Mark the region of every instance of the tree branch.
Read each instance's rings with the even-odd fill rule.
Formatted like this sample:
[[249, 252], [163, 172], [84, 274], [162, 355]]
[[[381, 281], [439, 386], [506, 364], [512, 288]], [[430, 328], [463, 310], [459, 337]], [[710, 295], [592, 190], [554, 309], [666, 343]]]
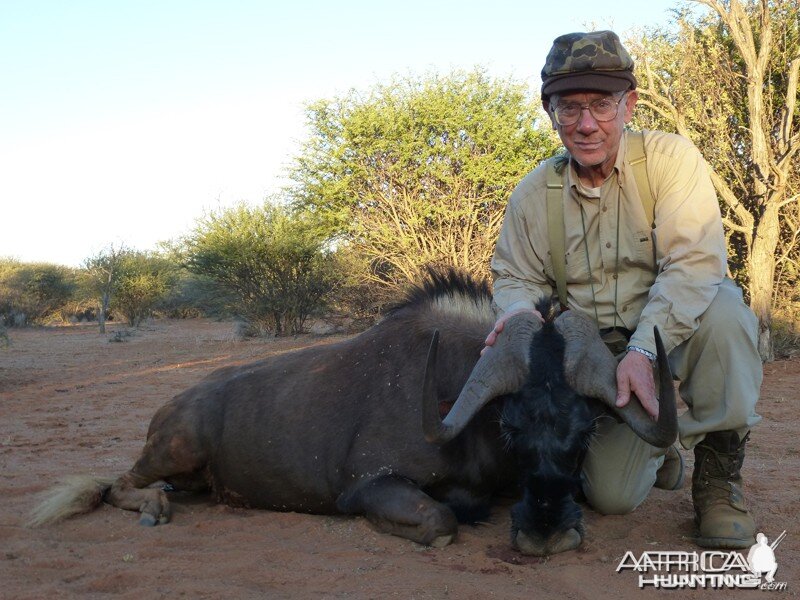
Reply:
[[781, 153], [786, 152], [788, 144], [790, 144], [793, 121], [797, 98], [798, 80], [800, 73], [800, 56], [791, 61], [789, 68], [789, 72], [787, 85], [786, 102], [784, 110], [780, 144]]
[[796, 194], [796, 195], [790, 197], [778, 203], [778, 207], [781, 208], [790, 204], [800, 201], [800, 194]]
[[741, 233], [745, 235], [752, 235], [752, 229], [748, 229], [738, 224], [730, 219], [723, 217], [722, 221], [723, 223], [729, 231]]
[[732, 210], [740, 224], [748, 234], [752, 234], [752, 230], [755, 223], [754, 217], [739, 200], [736, 195], [727, 184], [714, 170], [709, 167], [709, 170], [712, 181], [723, 202]]

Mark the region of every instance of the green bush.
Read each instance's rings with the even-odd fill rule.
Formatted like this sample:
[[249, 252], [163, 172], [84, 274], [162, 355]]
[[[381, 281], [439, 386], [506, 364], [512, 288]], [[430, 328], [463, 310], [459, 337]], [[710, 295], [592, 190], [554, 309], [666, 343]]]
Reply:
[[217, 302], [225, 305], [231, 313], [243, 319], [256, 329], [274, 332], [277, 336], [295, 334], [303, 331], [306, 320], [324, 309], [328, 296], [339, 284], [342, 278], [338, 268], [335, 254], [328, 248], [316, 222], [308, 212], [294, 212], [282, 206], [267, 203], [260, 207], [241, 205], [210, 214], [198, 222], [194, 231], [185, 242], [186, 264], [189, 271], [213, 283]]
[[221, 318], [229, 315], [226, 307], [230, 304], [230, 298], [220, 298], [220, 293], [214, 281], [205, 276], [190, 272], [185, 266], [187, 262], [187, 257], [185, 251], [185, 243], [171, 241], [160, 244], [162, 257], [171, 263], [173, 267], [173, 281], [166, 295], [159, 301], [154, 310], [159, 314], [169, 318], [181, 319], [185, 318], [212, 317]]
[[217, 301], [213, 283], [203, 278], [182, 269], [176, 272], [176, 278], [173, 285], [169, 291], [157, 304], [154, 309], [156, 313], [168, 318], [180, 319], [204, 317], [215, 317], [224, 315], [224, 307]]
[[427, 264], [448, 264], [478, 276], [488, 275], [490, 261], [509, 194], [527, 172], [558, 148], [558, 140], [538, 101], [523, 82], [490, 77], [482, 68], [471, 71], [398, 78], [365, 90], [353, 90], [344, 96], [313, 102], [306, 110], [309, 133], [289, 173], [295, 184], [289, 191], [295, 201], [323, 216], [331, 234], [337, 234], [366, 260], [369, 268], [361, 273], [366, 279], [394, 294], [407, 283], [416, 282]]
[[23, 326], [34, 323], [43, 323], [54, 317], [59, 318], [61, 309], [74, 299], [77, 286], [77, 279], [75, 271], [67, 267], [46, 263], [24, 263], [8, 259], [0, 261], [0, 324], [10, 327]]
[[134, 251], [126, 251], [122, 257], [120, 264], [120, 273], [116, 288], [111, 299], [111, 309], [121, 314], [130, 326], [137, 326], [146, 318], [152, 315], [155, 309], [168, 295], [176, 279], [176, 266], [160, 254]]

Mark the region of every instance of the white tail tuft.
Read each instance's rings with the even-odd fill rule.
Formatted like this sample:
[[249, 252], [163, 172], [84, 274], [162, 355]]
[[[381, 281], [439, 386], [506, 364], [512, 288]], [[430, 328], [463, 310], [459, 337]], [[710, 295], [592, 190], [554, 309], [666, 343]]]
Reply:
[[45, 492], [43, 499], [31, 512], [27, 526], [34, 527], [55, 523], [74, 515], [91, 511], [102, 503], [104, 493], [110, 488], [116, 478], [107, 478], [84, 475], [76, 475], [63, 478], [52, 488]]

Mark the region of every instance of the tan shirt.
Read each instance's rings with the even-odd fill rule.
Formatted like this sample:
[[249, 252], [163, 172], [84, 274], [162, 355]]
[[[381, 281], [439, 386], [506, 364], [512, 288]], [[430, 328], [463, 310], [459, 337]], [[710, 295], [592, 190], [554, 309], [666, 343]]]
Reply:
[[[563, 195], [564, 205], [567, 290], [569, 307], [595, 317], [595, 302], [600, 329], [619, 325], [635, 332], [629, 343], [654, 353], [653, 326], [658, 325], [668, 352], [691, 336], [698, 327], [698, 319], [712, 302], [727, 269], [726, 247], [718, 202], [703, 158], [693, 144], [680, 136], [654, 131], [643, 132], [648, 176], [655, 203], [655, 229], [650, 231], [631, 168], [625, 157], [627, 131], [622, 140], [613, 172], [599, 190], [585, 187], [579, 180], [572, 164], [568, 169]], [[546, 174], [544, 162], [522, 180], [511, 195], [492, 262], [495, 304], [500, 313], [522, 308], [533, 308], [539, 299], [553, 295], [556, 286], [550, 257], [546, 204]]]

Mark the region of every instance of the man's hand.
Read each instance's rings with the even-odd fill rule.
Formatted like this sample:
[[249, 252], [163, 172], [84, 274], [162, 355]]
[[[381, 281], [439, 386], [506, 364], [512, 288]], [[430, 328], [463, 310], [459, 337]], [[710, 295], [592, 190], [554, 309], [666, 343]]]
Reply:
[[635, 394], [647, 413], [657, 419], [659, 408], [655, 392], [655, 385], [652, 366], [650, 360], [642, 354], [631, 351], [622, 359], [617, 368], [616, 375], [618, 388], [616, 402], [616, 407], [623, 407], [630, 401], [631, 392]]
[[504, 314], [497, 320], [494, 327], [485, 340], [485, 346], [481, 353], [482, 356], [486, 350], [486, 348], [494, 345], [498, 336], [503, 330], [506, 321], [513, 316], [522, 313], [534, 313], [543, 323], [544, 320], [541, 314], [536, 309], [519, 309]]

